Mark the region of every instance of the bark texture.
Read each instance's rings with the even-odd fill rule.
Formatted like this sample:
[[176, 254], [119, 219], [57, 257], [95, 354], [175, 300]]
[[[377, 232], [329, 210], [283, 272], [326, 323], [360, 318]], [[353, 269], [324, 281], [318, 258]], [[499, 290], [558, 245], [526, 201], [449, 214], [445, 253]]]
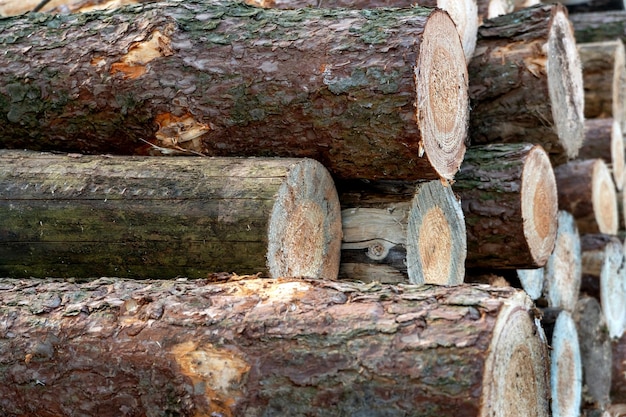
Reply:
[[558, 204], [555, 178], [549, 158], [541, 146], [529, 144], [502, 144], [470, 147], [453, 188], [461, 200], [466, 223], [468, 252], [466, 264], [468, 268], [496, 268], [509, 269], [541, 267], [545, 264], [554, 246], [557, 228], [556, 216]]
[[597, 159], [574, 160], [555, 168], [554, 172], [557, 184], [559, 210], [569, 211], [575, 217], [580, 234], [592, 233], [617, 234], [619, 224], [616, 188], [607, 165], [602, 159]]
[[612, 11], [581, 13], [574, 13], [569, 16], [574, 28], [576, 40], [579, 43], [593, 42], [612, 41], [616, 39], [620, 39], [626, 43], [626, 11], [620, 10], [612, 10]]
[[65, 15], [31, 14], [0, 20], [0, 46], [5, 64], [0, 69], [0, 129], [3, 146], [94, 153], [198, 153], [214, 156], [261, 156], [310, 157], [323, 163], [335, 176], [345, 178], [452, 179], [463, 159], [469, 109], [468, 104], [466, 63], [458, 33], [447, 12], [426, 8], [361, 10], [325, 9], [271, 10], [233, 2], [153, 3], [105, 12]]
[[98, 277], [103, 275], [142, 278], [157, 276], [165, 279], [180, 276], [203, 278], [213, 272], [260, 273], [265, 276], [303, 276], [336, 278], [339, 267], [341, 236], [340, 206], [333, 180], [322, 165], [310, 159], [242, 158], [184, 158], [68, 156], [4, 150], [0, 155], [0, 274], [13, 277]]
[[521, 291], [483, 286], [433, 287], [366, 285], [318, 280], [272, 280], [250, 279], [221, 283], [194, 281], [125, 281], [105, 278], [89, 283], [1, 280], [0, 319], [0, 407], [6, 416], [96, 414], [102, 417], [126, 415], [235, 416], [285, 415], [454, 416], [548, 416], [547, 351], [532, 316], [532, 303]]
[[395, 194], [394, 189], [401, 185], [371, 184], [367, 187], [344, 189], [340, 192], [343, 232], [340, 277], [370, 281], [425, 283], [447, 285], [458, 285], [464, 281], [467, 246], [465, 223], [460, 202], [450, 187], [437, 180], [406, 186], [413, 191], [409, 194]]
[[579, 155], [579, 159], [590, 159], [601, 158], [610, 168], [615, 186], [618, 191], [622, 190], [624, 181], [625, 165], [625, 154], [624, 150], [625, 146], [622, 130], [619, 123], [614, 118], [594, 118], [585, 120], [585, 140], [580, 150]]
[[550, 155], [554, 164], [560, 164], [576, 156], [584, 138], [584, 94], [581, 67], [572, 29], [564, 6], [557, 4], [535, 6], [489, 20], [480, 27], [475, 55], [468, 67], [472, 116], [470, 120], [470, 138], [472, 143], [478, 144], [507, 142], [512, 143], [528, 142], [541, 144]]

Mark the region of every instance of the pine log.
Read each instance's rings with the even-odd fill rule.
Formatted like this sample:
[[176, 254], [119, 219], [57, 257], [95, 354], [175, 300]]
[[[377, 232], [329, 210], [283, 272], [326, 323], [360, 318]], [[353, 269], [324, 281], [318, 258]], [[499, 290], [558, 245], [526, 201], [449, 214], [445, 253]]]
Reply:
[[460, 197], [467, 228], [467, 256], [466, 267], [471, 268], [494, 268], [509, 269], [541, 267], [545, 264], [553, 249], [556, 236], [557, 192], [553, 170], [548, 156], [541, 146], [528, 144], [474, 145], [469, 148], [453, 188]]
[[573, 315], [578, 335], [583, 369], [583, 408], [590, 410], [605, 410], [610, 404], [612, 353], [611, 340], [607, 331], [607, 325], [599, 302], [593, 297], [584, 296], [579, 299]]
[[244, 0], [248, 4], [266, 8], [293, 9], [306, 7], [327, 8], [333, 9], [338, 8], [363, 9], [389, 7], [403, 7], [401, 8], [413, 7], [417, 5], [424, 7], [438, 7], [448, 12], [456, 26], [461, 39], [466, 59], [469, 62], [475, 50], [478, 24], [478, 18], [476, 0], [355, 0]]
[[581, 234], [591, 233], [617, 234], [619, 224], [616, 188], [606, 163], [602, 159], [596, 158], [595, 159], [575, 160], [554, 168], [557, 185], [559, 209], [568, 211], [575, 217], [578, 229]]
[[581, 66], [572, 30], [565, 7], [558, 4], [531, 7], [491, 19], [480, 26], [475, 54], [468, 68], [470, 83], [470, 94], [472, 113], [469, 136], [473, 144], [530, 142], [541, 144], [549, 154], [555, 166], [577, 156], [584, 137], [584, 95]]
[[0, 45], [5, 63], [0, 70], [0, 135], [3, 146], [89, 153], [198, 153], [214, 156], [260, 156], [309, 157], [322, 162], [336, 178], [452, 179], [464, 156], [468, 114], [467, 73], [463, 51], [455, 25], [446, 12], [431, 8], [382, 9], [376, 10], [318, 9], [278, 10], [258, 8], [235, 2], [189, 2], [151, 3], [106, 12], [66, 15], [31, 14], [0, 20]]
[[585, 118], [602, 118], [611, 117], [618, 121], [622, 130], [626, 130], [626, 55], [623, 42], [619, 39], [609, 41], [582, 43], [577, 44], [583, 70], [583, 82], [585, 94]]
[[578, 43], [595, 42], [609, 41], [619, 39], [626, 44], [626, 11], [620, 10], [612, 10], [612, 11], [580, 13], [575, 13], [570, 15], [570, 20], [574, 28], [575, 37]]
[[582, 276], [581, 245], [581, 240], [574, 217], [568, 212], [560, 210], [558, 214], [558, 222], [557, 235], [554, 249], [547, 262], [545, 268], [543, 296], [546, 305], [551, 308], [557, 308], [572, 312], [575, 308], [579, 295]]
[[540, 327], [533, 320], [532, 302], [519, 290], [481, 286], [432, 287], [367, 285], [326, 280], [250, 279], [220, 283], [193, 281], [128, 281], [105, 278], [86, 284], [52, 281], [1, 280], [0, 317], [0, 407], [7, 417], [42, 415], [97, 415], [101, 417], [125, 415], [236, 416], [310, 416], [317, 415], [418, 416], [548, 416], [548, 358]]
[[622, 130], [619, 123], [614, 118], [595, 118], [585, 120], [585, 139], [579, 153], [579, 159], [589, 159], [602, 158], [610, 169], [615, 186], [618, 191], [622, 190], [624, 183], [625, 167], [625, 145]]
[[581, 291], [595, 298], [600, 302], [607, 325], [609, 335], [614, 338], [620, 338], [626, 327], [626, 285], [626, 268], [623, 243], [616, 237], [602, 234], [585, 234], [581, 236], [582, 272]]
[[342, 189], [339, 195], [342, 211], [343, 234], [340, 273], [340, 278], [357, 279], [369, 282], [373, 281], [421, 284], [459, 285], [463, 282], [465, 274], [465, 263], [467, 248], [465, 224], [460, 202], [450, 187], [437, 180], [406, 186], [413, 191], [409, 194], [395, 194], [393, 189], [382, 184], [366, 187]]
[[582, 399], [582, 365], [579, 341], [575, 323], [568, 311], [561, 311], [558, 315], [554, 324], [550, 345], [551, 349], [550, 373], [551, 377], [551, 405], [552, 417], [558, 417], [579, 416]]
[[311, 159], [246, 158], [184, 158], [69, 156], [2, 150], [0, 156], [0, 275], [15, 277], [96, 277], [104, 275], [139, 278], [187, 276], [201, 279], [213, 272], [260, 273], [264, 276], [301, 276], [336, 278], [339, 270], [341, 235], [340, 207], [333, 180], [322, 165]]

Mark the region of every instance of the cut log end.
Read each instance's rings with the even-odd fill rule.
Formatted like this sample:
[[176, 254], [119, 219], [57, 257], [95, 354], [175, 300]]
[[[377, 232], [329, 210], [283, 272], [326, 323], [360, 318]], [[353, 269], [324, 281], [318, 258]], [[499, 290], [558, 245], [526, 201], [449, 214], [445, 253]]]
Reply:
[[319, 163], [309, 158], [294, 165], [278, 191], [278, 196], [273, 208], [268, 235], [268, 269], [272, 277], [291, 276], [322, 277], [334, 279], [338, 274], [342, 235], [340, 205], [334, 183], [328, 171]]
[[578, 415], [582, 399], [582, 370], [581, 357], [577, 331], [575, 323], [571, 316], [568, 312], [564, 311], [558, 315], [554, 328], [552, 341], [551, 366], [552, 414], [555, 417], [561, 417]]
[[544, 284], [544, 268], [530, 269], [518, 269], [516, 272], [521, 285], [524, 290], [532, 300], [536, 300], [541, 297]]
[[419, 122], [423, 149], [431, 164], [441, 178], [452, 179], [462, 163], [465, 152], [465, 139], [467, 135], [469, 108], [468, 82], [467, 67], [462, 46], [455, 25], [447, 13], [441, 11], [432, 13], [425, 27], [419, 57], [415, 70], [417, 94], [417, 118]]
[[596, 178], [592, 191], [592, 200], [599, 232], [613, 235], [617, 234], [619, 223], [617, 204], [617, 198], [615, 186], [610, 172], [607, 165], [602, 160], [598, 160], [594, 168], [593, 178]]
[[576, 157], [584, 138], [584, 95], [582, 71], [578, 52], [572, 27], [563, 8], [558, 8], [550, 31], [548, 42], [547, 64], [548, 78], [548, 83], [552, 105], [553, 116], [559, 137], [568, 139], [562, 141], [566, 155], [571, 159]]
[[522, 199], [522, 216], [524, 220], [524, 235], [527, 239], [530, 251], [536, 265], [544, 265], [553, 250], [557, 231], [557, 224], [554, 220], [558, 211], [558, 197], [555, 178], [549, 156], [541, 146], [536, 146], [528, 153], [522, 175], [522, 195], [527, 197]]
[[[515, 304], [510, 304], [503, 307], [496, 325], [498, 338], [493, 340], [490, 349], [490, 354], [485, 362], [483, 405], [481, 416], [540, 416], [548, 414], [549, 405], [544, 394], [548, 389], [548, 378], [545, 368], [540, 365], [545, 362], [547, 356], [546, 347], [539, 337], [525, 339], [520, 336], [542, 331], [532, 319], [528, 311]], [[530, 302], [526, 296], [520, 292], [523, 297]]]
[[473, 55], [475, 48], [477, 39], [478, 17], [478, 13], [476, 1], [472, 0], [467, 1], [451, 0], [438, 0], [437, 7], [441, 8], [449, 13], [456, 26], [461, 38], [462, 43], [466, 59], [469, 62]]

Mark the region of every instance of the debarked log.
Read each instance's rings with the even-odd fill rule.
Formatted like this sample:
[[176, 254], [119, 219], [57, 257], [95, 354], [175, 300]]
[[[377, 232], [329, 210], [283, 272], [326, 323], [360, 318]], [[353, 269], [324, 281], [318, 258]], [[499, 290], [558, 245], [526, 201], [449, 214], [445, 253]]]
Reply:
[[458, 285], [464, 281], [467, 246], [465, 222], [460, 202], [449, 185], [444, 185], [439, 179], [415, 184], [395, 183], [383, 183], [353, 184], [347, 188], [338, 184], [342, 215], [343, 235], [339, 277], [369, 281], [422, 284]]
[[541, 146], [524, 143], [474, 146], [469, 148], [452, 189], [460, 196], [467, 229], [467, 259], [466, 264], [468, 268], [490, 268], [505, 269], [534, 268], [544, 266], [553, 249], [557, 231], [557, 211], [558, 207], [556, 183], [550, 159]]
[[467, 65], [455, 24], [444, 10], [421, 7], [365, 10], [303, 8], [295, 10], [266, 9], [229, 1], [158, 2], [108, 11], [66, 15], [29, 14], [0, 20], [0, 43], [4, 64], [0, 70], [0, 132], [3, 147], [94, 153], [168, 154], [177, 153], [216, 156], [259, 156], [308, 157], [319, 161], [337, 178], [398, 179], [452, 179], [464, 157], [469, 108]]
[[572, 29], [565, 7], [559, 4], [544, 5], [524, 9], [488, 20], [479, 29], [475, 54], [468, 68], [470, 80], [470, 94], [472, 113], [470, 120], [470, 139], [473, 144], [527, 142], [541, 144], [550, 155], [552, 162], [557, 165], [577, 156], [584, 137], [584, 95], [581, 65]]
[[65, 155], [3, 150], [0, 157], [0, 274], [11, 277], [97, 277], [105, 275], [139, 278], [158, 277], [164, 279], [179, 276], [202, 278], [213, 272], [260, 273], [264, 276], [303, 276], [336, 278], [340, 262], [341, 228], [340, 206], [333, 180], [322, 164], [310, 159], [252, 158], [217, 158], [199, 157], [177, 158]]
[[521, 290], [483, 286], [429, 287], [370, 285], [324, 280], [280, 279], [245, 279], [233, 282], [211, 283], [200, 281], [128, 281], [106, 278], [81, 285], [67, 282], [0, 280], [0, 408], [6, 416], [94, 414], [119, 417], [121, 409], [128, 415], [233, 416], [287, 415], [292, 416], [328, 415], [411, 416], [548, 416], [547, 349], [538, 323], [533, 318], [533, 305]]

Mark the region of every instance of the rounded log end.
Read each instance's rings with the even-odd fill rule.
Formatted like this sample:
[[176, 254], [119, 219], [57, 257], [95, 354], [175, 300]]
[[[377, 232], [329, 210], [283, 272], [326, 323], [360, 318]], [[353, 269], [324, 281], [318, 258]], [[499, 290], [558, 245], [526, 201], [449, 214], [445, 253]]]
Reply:
[[622, 40], [619, 38], [613, 41], [615, 46], [614, 63], [612, 86], [612, 114], [614, 119], [617, 120], [622, 131], [626, 130], [626, 49]]
[[268, 245], [267, 264], [270, 277], [279, 277], [286, 276], [337, 279], [339, 269], [342, 229], [339, 199], [331, 176], [322, 164], [312, 159], [305, 159], [293, 165], [279, 189], [272, 211], [268, 233]]
[[557, 217], [558, 226], [555, 247], [546, 264], [545, 271], [544, 291], [549, 307], [560, 308], [570, 311], [574, 310], [579, 294], [582, 276], [581, 255], [581, 241], [574, 217], [568, 211], [560, 210]]
[[555, 175], [548, 155], [542, 147], [538, 145], [530, 150], [525, 162], [522, 174], [521, 192], [522, 198], [522, 212], [524, 235], [528, 243], [531, 255], [537, 266], [544, 266], [553, 250], [556, 238], [557, 226], [558, 198]]
[[607, 165], [603, 160], [597, 159], [594, 166], [592, 177], [592, 204], [599, 233], [614, 235], [618, 233], [619, 224], [616, 189], [611, 174]]
[[536, 269], [518, 269], [516, 272], [521, 285], [524, 290], [532, 300], [536, 300], [540, 298], [542, 294], [544, 285], [544, 268], [538, 268]]
[[458, 285], [463, 283], [465, 274], [465, 262], [467, 251], [467, 245], [465, 223], [460, 201], [456, 198], [451, 188], [438, 180], [434, 180], [419, 185], [413, 199], [408, 219], [407, 232], [407, 271], [410, 282], [416, 284]]
[[454, 22], [456, 26], [461, 39], [465, 56], [467, 63], [471, 60], [476, 46], [478, 26], [478, 10], [476, 0], [466, 0], [462, 1], [456, 0], [438, 0], [437, 7], [447, 11]]
[[568, 312], [562, 311], [557, 317], [553, 333], [550, 372], [552, 402], [551, 407], [553, 416], [574, 416], [579, 414], [582, 397], [582, 366], [578, 335], [574, 321]]
[[465, 141], [467, 135], [469, 116], [469, 99], [467, 66], [463, 49], [455, 24], [445, 11], [435, 10], [431, 14], [425, 26], [415, 71], [417, 95], [416, 114], [419, 125], [421, 140], [421, 147], [433, 168], [441, 178], [452, 179], [462, 163], [466, 148]]
[[620, 338], [624, 332], [626, 327], [626, 293], [626, 288], [623, 284], [626, 280], [626, 270], [623, 266], [624, 256], [624, 246], [617, 237], [612, 237], [605, 247], [604, 252], [604, 260], [600, 277], [600, 301], [610, 337], [615, 338]]
[[566, 154], [570, 160], [576, 157], [584, 139], [584, 95], [582, 69], [572, 26], [567, 16], [566, 10], [563, 6], [555, 5], [555, 12], [548, 39], [547, 65], [548, 85], [552, 108], [552, 115], [555, 122], [557, 134]]
[[498, 317], [484, 370], [482, 406], [480, 416], [486, 417], [523, 416], [544, 416], [549, 414], [549, 390], [547, 370], [548, 366], [548, 356], [546, 344], [542, 337], [544, 333], [537, 320], [532, 319], [529, 309], [532, 304], [526, 295], [520, 291], [516, 301], [504, 304]]
[[623, 130], [618, 121], [614, 117], [611, 132], [611, 170], [616, 189], [620, 191], [623, 189], [625, 168], [625, 152], [624, 148], [625, 144], [623, 136]]

